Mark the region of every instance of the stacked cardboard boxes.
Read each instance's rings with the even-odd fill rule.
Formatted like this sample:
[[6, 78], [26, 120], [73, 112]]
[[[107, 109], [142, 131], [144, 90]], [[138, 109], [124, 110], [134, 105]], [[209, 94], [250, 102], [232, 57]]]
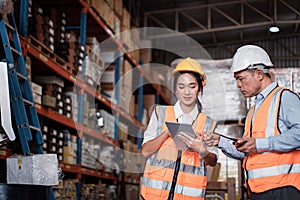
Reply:
[[76, 91], [73, 91], [73, 88], [65, 88], [64, 92], [63, 93], [64, 111], [64, 116], [65, 114], [68, 118], [71, 114], [71, 119], [73, 119], [75, 121], [79, 120], [78, 119], [78, 102], [77, 95]]
[[300, 72], [299, 68], [275, 68], [271, 70], [271, 74], [274, 81], [275, 80], [280, 86], [285, 87], [297, 93], [300, 93]]
[[143, 171], [145, 166], [146, 161], [145, 157], [141, 154], [136, 144], [134, 144], [131, 140], [127, 140], [124, 144], [124, 164], [125, 166], [123, 170], [125, 171], [125, 176], [129, 178], [131, 178], [138, 179]]
[[29, 34], [33, 35], [35, 37], [47, 47], [51, 50], [54, 51], [54, 24], [50, 17], [45, 14], [46, 12], [43, 8], [34, 6], [29, 4], [32, 15], [29, 15]]
[[63, 134], [63, 162], [69, 164], [76, 164], [77, 162], [77, 139], [76, 135], [72, 135], [69, 131], [70, 130], [64, 130], [60, 132]]
[[114, 134], [115, 120], [115, 116], [111, 115], [111, 114], [104, 110], [100, 110], [101, 116], [102, 116], [104, 120], [104, 124], [103, 127], [100, 128], [100, 130], [104, 135], [109, 136], [109, 137], [114, 139], [115, 138]]
[[31, 63], [32, 65], [31, 58], [28, 56], [25, 57], [26, 65], [26, 70], [28, 75], [28, 79], [31, 83], [32, 79], [31, 81], [32, 78], [31, 73]]
[[92, 184], [83, 184], [81, 191], [82, 196], [81, 199], [82, 200], [102, 200], [106, 199], [105, 194], [105, 192], [107, 189], [105, 184], [98, 184], [100, 185]]
[[131, 16], [129, 12], [126, 8], [123, 8], [122, 11], [122, 16], [121, 20], [122, 18], [121, 27], [121, 32], [129, 30], [131, 26], [130, 22], [131, 18]]
[[63, 106], [64, 106], [62, 94], [64, 86], [64, 81], [60, 78], [57, 76], [36, 76], [35, 79], [36, 82], [42, 85], [43, 89], [43, 93], [42, 102], [43, 105], [51, 108], [55, 110], [60, 114], [63, 115]]
[[63, 115], [67, 116], [68, 118], [72, 119], [72, 98], [69, 96], [67, 96], [63, 94]]
[[69, 199], [71, 200], [76, 199], [76, 186], [78, 182], [78, 180], [76, 179], [68, 179], [60, 182], [59, 185], [52, 187], [53, 189], [54, 196], [56, 200], [64, 200]]
[[56, 153], [57, 155], [58, 160], [61, 161], [63, 160], [63, 136], [58, 130], [51, 128], [50, 127], [50, 126], [44, 123], [41, 123], [43, 138], [44, 142], [43, 147], [43, 151], [47, 153]]
[[90, 115], [89, 117], [90, 111], [90, 104], [88, 100], [88, 96], [89, 98], [88, 94], [84, 93], [86, 94], [83, 94], [83, 103], [84, 101], [83, 110], [83, 124], [87, 126], [89, 125]]
[[116, 164], [114, 160], [114, 146], [108, 145], [107, 146], [103, 146], [100, 153], [101, 163], [103, 163], [103, 164], [105, 168], [105, 172], [112, 173], [115, 168], [116, 170]]
[[99, 15], [106, 23], [112, 30], [114, 26], [114, 18], [115, 14], [113, 9], [106, 1], [102, 0], [92, 0], [90, 3], [91, 5], [94, 9]]
[[32, 92], [34, 103], [36, 103], [40, 105], [42, 104], [42, 86], [39, 85], [33, 82], [31, 82], [31, 86]]
[[121, 122], [119, 122], [119, 134], [118, 136], [120, 141], [126, 142], [128, 139], [128, 133], [129, 129], [127, 125]]
[[104, 62], [100, 57], [100, 45], [96, 37], [88, 37], [86, 41], [87, 43], [86, 50], [87, 55], [85, 59], [85, 80], [87, 84], [93, 87], [96, 91], [100, 92], [101, 89], [100, 78], [104, 70]]
[[114, 64], [110, 64], [106, 69], [106, 70], [101, 73], [100, 84], [101, 82], [101, 90], [107, 97], [108, 98], [114, 103], [116, 103], [116, 97], [114, 96], [115, 84], [115, 66]]
[[81, 45], [78, 41], [77, 36], [74, 32], [69, 32], [71, 33], [66, 33], [66, 37], [65, 42], [59, 44], [60, 48], [56, 51], [58, 55], [62, 58], [69, 64], [66, 68], [71, 74], [78, 75], [76, 74], [80, 71], [82, 71], [82, 65], [84, 61], [84, 55], [85, 47]]
[[122, 17], [123, 7], [123, 1], [121, 0], [114, 0], [114, 10], [116, 15], [120, 17]]
[[55, 52], [60, 50], [58, 49], [62, 48], [60, 46], [61, 43], [65, 43], [66, 37], [66, 14], [60, 10], [55, 8], [53, 8], [49, 11], [50, 17], [50, 18], [53, 22], [54, 26], [54, 34], [55, 48]]
[[98, 169], [102, 169], [102, 165], [100, 161], [101, 143], [95, 142], [94, 139], [83, 137], [82, 140], [82, 152], [81, 159], [82, 157], [81, 164], [81, 165], [87, 168], [95, 169], [100, 170]]
[[122, 22], [121, 21], [123, 13], [123, 2], [120, 0], [91, 0], [90, 3], [90, 4], [92, 7], [99, 15], [111, 30], [116, 34], [117, 38], [118, 38], [118, 32], [119, 34], [122, 29], [121, 26], [122, 26]]

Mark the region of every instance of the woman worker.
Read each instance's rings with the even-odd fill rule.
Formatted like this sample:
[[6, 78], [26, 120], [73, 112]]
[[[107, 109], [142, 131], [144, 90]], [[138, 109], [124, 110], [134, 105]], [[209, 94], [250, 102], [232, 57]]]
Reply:
[[[147, 161], [141, 183], [141, 198], [148, 200], [204, 200], [207, 182], [206, 171], [206, 165], [214, 166], [217, 161], [217, 149], [213, 147], [206, 148], [203, 142], [202, 133], [209, 131], [213, 131], [215, 127], [215, 121], [201, 112], [202, 106], [198, 99], [198, 94], [203, 92], [203, 88], [206, 84], [206, 75], [201, 66], [196, 60], [187, 57], [180, 62], [172, 73], [174, 80], [174, 90], [178, 99], [174, 106], [156, 106], [151, 116], [147, 129], [144, 134], [142, 150], [143, 155], [147, 157]], [[193, 129], [197, 136], [193, 138], [184, 133], [180, 133], [179, 137], [187, 146], [187, 150], [178, 150], [165, 124], [166, 121], [183, 123], [192, 125]]]

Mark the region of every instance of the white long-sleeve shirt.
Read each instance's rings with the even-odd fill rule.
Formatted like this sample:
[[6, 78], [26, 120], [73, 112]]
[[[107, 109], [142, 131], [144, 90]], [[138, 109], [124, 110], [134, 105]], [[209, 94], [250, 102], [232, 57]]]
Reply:
[[[195, 106], [191, 112], [187, 114], [182, 111], [179, 101], [177, 101], [174, 106], [175, 117], [179, 123], [192, 124], [195, 119], [196, 119], [199, 113], [197, 106], [196, 104]], [[144, 144], [150, 140], [151, 140], [159, 136], [162, 133], [158, 133], [157, 130], [158, 121], [155, 112], [152, 112], [152, 114], [147, 128], [144, 134], [143, 144]], [[207, 150], [217, 155], [218, 157], [218, 151], [216, 147], [208, 147]]]

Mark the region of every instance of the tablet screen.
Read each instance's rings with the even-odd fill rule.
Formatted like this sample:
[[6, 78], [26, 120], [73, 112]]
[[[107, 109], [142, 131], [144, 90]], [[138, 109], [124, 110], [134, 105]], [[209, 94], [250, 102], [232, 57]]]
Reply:
[[180, 123], [174, 122], [165, 122], [172, 137], [179, 151], [180, 150], [186, 151], [188, 148], [185, 143], [181, 141], [178, 137], [178, 134], [181, 132], [183, 132], [189, 135], [194, 138], [196, 137], [196, 135], [192, 127], [192, 125]]

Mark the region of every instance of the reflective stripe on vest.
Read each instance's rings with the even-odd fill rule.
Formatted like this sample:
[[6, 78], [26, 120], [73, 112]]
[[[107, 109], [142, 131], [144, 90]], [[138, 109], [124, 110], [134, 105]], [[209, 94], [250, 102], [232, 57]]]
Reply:
[[276, 166], [270, 167], [262, 168], [248, 171], [249, 180], [250, 179], [262, 178], [264, 177], [275, 176], [287, 174], [300, 173], [300, 164], [285, 164], [283, 165]]
[[[281, 97], [281, 93], [283, 90], [283, 88], [279, 88], [281, 89], [277, 89], [277, 91], [275, 91], [274, 95], [270, 103], [270, 105], [268, 111], [268, 115], [266, 127], [266, 133], [265, 131], [266, 136], [265, 137], [275, 136], [278, 133], [275, 133], [275, 127], [277, 127], [278, 117], [277, 113], [279, 110], [279, 102]], [[277, 109], [274, 109], [275, 108]]]
[[[274, 94], [271, 100], [270, 105], [268, 109], [267, 118], [267, 122], [265, 125], [265, 137], [273, 136], [277, 133], [275, 133], [275, 128], [273, 128], [277, 126], [277, 113], [278, 109], [276, 109], [279, 105], [278, 103], [280, 99], [279, 100], [281, 91], [284, 89], [280, 88], [276, 88], [278, 89], [274, 89]], [[253, 106], [247, 115], [246, 122], [246, 128], [244, 136], [246, 137], [250, 137], [250, 125], [252, 120], [254, 121], [254, 119], [252, 119], [254, 113], [255, 106]], [[263, 104], [262, 102], [261, 107]]]
[[[150, 157], [147, 158], [146, 167], [145, 165], [144, 175], [141, 182], [141, 193], [145, 199], [153, 198], [162, 199], [166, 199], [171, 188], [174, 171], [175, 162], [177, 157], [177, 149], [173, 140], [169, 137], [164, 142], [159, 150]], [[174, 199], [181, 199], [183, 198], [187, 200], [192, 199], [204, 199], [205, 190], [207, 182], [206, 171], [204, 161], [198, 153], [183, 151], [176, 185], [175, 188]], [[157, 131], [162, 132], [166, 129], [165, 121], [176, 121], [176, 119], [173, 106], [159, 106], [155, 109], [158, 120]], [[192, 128], [197, 129], [197, 132], [201, 132], [210, 130], [213, 120], [201, 113], [200, 113], [194, 123]]]
[[[180, 166], [180, 171], [181, 171], [192, 174], [199, 175], [199, 174], [206, 175], [206, 171], [204, 167], [204, 162], [201, 162], [201, 167], [193, 166], [181, 163]], [[175, 165], [175, 163], [174, 161], [165, 159], [159, 160], [155, 156], [154, 158], [150, 157], [151, 158], [147, 159], [147, 164], [152, 165], [152, 163], [159, 163], [159, 166], [166, 168], [174, 169]]]
[[[294, 186], [300, 190], [300, 151], [296, 150], [284, 153], [266, 152], [247, 156], [244, 160], [243, 165], [246, 170], [245, 174], [247, 175], [248, 183], [252, 192], [260, 193], [270, 189], [281, 187], [289, 185]], [[252, 107], [247, 116], [244, 137], [251, 137], [250, 128], [252, 119], [252, 137], [257, 138], [264, 138], [278, 135], [281, 132], [278, 128], [278, 119], [281, 96], [282, 93], [285, 89], [277, 87], [266, 97], [256, 112], [255, 118], [253, 119], [254, 108]]]
[[[205, 193], [205, 189], [195, 188], [185, 186], [176, 184], [178, 185], [175, 186], [175, 193], [182, 194], [188, 196], [204, 198]], [[152, 188], [160, 190], [170, 190], [171, 188], [172, 183], [171, 182], [156, 180], [145, 178], [142, 179], [142, 184], [150, 188]]]
[[166, 108], [168, 107], [165, 106], [157, 106], [155, 109], [158, 121], [157, 128], [157, 133], [161, 133], [162, 132], [165, 121]]

